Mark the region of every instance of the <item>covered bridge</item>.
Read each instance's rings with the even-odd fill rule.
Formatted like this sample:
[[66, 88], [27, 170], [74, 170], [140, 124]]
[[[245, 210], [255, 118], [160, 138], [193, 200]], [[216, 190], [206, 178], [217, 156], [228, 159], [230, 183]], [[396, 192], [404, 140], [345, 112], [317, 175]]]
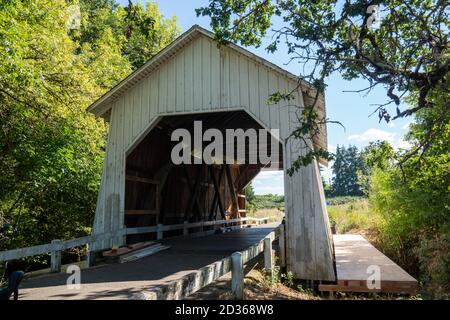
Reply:
[[[297, 124], [297, 115], [300, 109], [313, 103], [316, 91], [307, 83], [267, 61], [234, 44], [218, 46], [212, 33], [198, 26], [194, 26], [88, 108], [95, 116], [104, 118], [110, 125], [107, 148], [93, 229], [94, 234], [113, 233], [123, 228], [234, 218], [246, 216], [243, 189], [258, 173], [269, 165], [234, 162], [230, 164], [216, 163], [208, 165], [203, 162], [192, 164], [174, 164], [171, 158], [171, 151], [176, 143], [170, 138], [173, 131], [182, 127], [193, 134], [195, 121], [202, 121], [203, 130], [213, 128], [223, 132], [227, 129], [279, 129], [279, 136], [270, 135], [262, 148], [270, 154], [277, 152], [278, 160], [270, 162], [270, 170], [284, 170], [286, 229], [286, 257], [287, 269], [295, 274], [298, 279], [335, 281], [333, 246], [318, 163], [315, 161], [292, 176], [285, 174], [293, 161], [306, 150], [299, 140], [287, 139]], [[146, 239], [136, 236], [115, 236], [93, 243], [92, 250], [101, 250]], [[273, 92], [294, 91], [293, 100], [268, 105], [267, 99]], [[315, 148], [327, 148], [326, 128], [322, 128], [322, 135], [309, 142]], [[325, 114], [324, 97], [320, 96], [316, 105], [319, 113]], [[243, 152], [246, 159], [250, 157], [250, 147], [236, 152]], [[273, 139], [277, 139], [278, 148], [274, 149]]]

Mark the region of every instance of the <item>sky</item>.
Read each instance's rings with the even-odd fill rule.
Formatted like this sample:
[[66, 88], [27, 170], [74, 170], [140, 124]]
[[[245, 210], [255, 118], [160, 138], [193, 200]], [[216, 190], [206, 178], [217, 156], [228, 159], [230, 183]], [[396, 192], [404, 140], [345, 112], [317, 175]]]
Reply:
[[[407, 143], [402, 139], [408, 128], [411, 119], [400, 119], [388, 124], [384, 122], [379, 123], [377, 113], [370, 116], [376, 108], [373, 104], [385, 103], [387, 99], [383, 88], [377, 88], [367, 95], [362, 93], [344, 92], [350, 90], [357, 90], [367, 87], [367, 82], [360, 80], [347, 81], [342, 79], [339, 74], [335, 74], [326, 80], [328, 86], [325, 95], [327, 115], [330, 120], [339, 121], [345, 128], [338, 125], [328, 125], [328, 145], [329, 151], [334, 152], [337, 145], [355, 145], [360, 148], [366, 146], [370, 141], [385, 140], [389, 142], [396, 148], [407, 147]], [[160, 11], [166, 17], [176, 16], [183, 33], [195, 24], [210, 30], [209, 17], [197, 17], [194, 9], [207, 5], [207, 0], [162, 0], [158, 1]], [[284, 194], [283, 172], [279, 171], [266, 171], [260, 173], [252, 182], [256, 194]], [[287, 64], [289, 57], [285, 51], [279, 50], [273, 54], [266, 52], [264, 44], [268, 45], [271, 35], [270, 31], [260, 48], [246, 47], [252, 52], [294, 74], [301, 75], [301, 65], [293, 63]], [[322, 174], [327, 182], [332, 178], [331, 162], [328, 167], [323, 169]], [[118, 0], [122, 4], [127, 4], [129, 0]], [[274, 22], [273, 28], [277, 28], [278, 22]]]

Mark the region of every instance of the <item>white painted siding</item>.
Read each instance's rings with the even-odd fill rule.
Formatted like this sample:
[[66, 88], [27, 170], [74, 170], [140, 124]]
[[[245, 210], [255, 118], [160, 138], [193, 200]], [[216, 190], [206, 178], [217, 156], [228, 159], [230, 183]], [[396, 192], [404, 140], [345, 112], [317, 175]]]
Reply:
[[[219, 47], [207, 36], [200, 36], [190, 42], [181, 50], [130, 88], [112, 103], [109, 137], [94, 226], [94, 234], [117, 230], [123, 227], [124, 215], [125, 163], [126, 155], [144, 136], [159, 117], [176, 113], [193, 113], [232, 110], [245, 110], [267, 129], [280, 129], [281, 142], [286, 144], [284, 150], [284, 167], [289, 168], [291, 164], [304, 150], [298, 141], [285, 140], [295, 127], [295, 113], [297, 109], [291, 105], [303, 106], [303, 98], [301, 92], [297, 91], [293, 100], [272, 105], [267, 104], [268, 95], [278, 91], [292, 90], [297, 87], [297, 82], [228, 47]], [[334, 280], [331, 238], [321, 182], [317, 164], [314, 163], [291, 177], [285, 174], [285, 190], [286, 196], [288, 268], [301, 279]], [[96, 244], [96, 250], [112, 244]]]

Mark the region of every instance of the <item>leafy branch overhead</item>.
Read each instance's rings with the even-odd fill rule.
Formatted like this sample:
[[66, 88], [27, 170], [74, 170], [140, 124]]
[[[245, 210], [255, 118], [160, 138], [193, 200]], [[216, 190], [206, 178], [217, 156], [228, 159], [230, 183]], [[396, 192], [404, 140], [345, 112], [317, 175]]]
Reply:
[[[367, 87], [353, 92], [369, 92], [379, 85], [386, 90], [386, 100], [379, 103], [375, 111], [381, 120], [388, 122], [395, 119], [415, 115], [422, 110], [436, 107], [436, 95], [448, 96], [450, 60], [448, 36], [449, 22], [449, 2], [444, 0], [414, 0], [410, 1], [394, 0], [345, 0], [341, 1], [335, 0], [312, 1], [308, 0], [280, 0], [276, 1], [264, 0], [210, 0], [208, 6], [197, 9], [197, 15], [210, 16], [212, 27], [219, 42], [235, 41], [247, 46], [260, 46], [269, 31], [274, 34], [266, 48], [271, 53], [286, 48], [291, 60], [303, 64], [303, 71], [308, 70], [303, 78], [311, 83], [321, 92], [326, 88], [325, 79], [333, 73], [338, 72], [347, 80], [362, 78], [368, 81]], [[307, 114], [315, 118], [314, 112], [308, 111], [300, 117], [308, 120], [301, 122], [299, 132], [303, 132], [311, 122]], [[434, 118], [434, 124], [439, 125], [445, 117]], [[373, 21], [375, 9], [379, 12], [379, 21]], [[272, 28], [274, 19], [278, 21], [276, 30]], [[401, 103], [409, 96], [407, 107]], [[428, 133], [430, 144], [433, 139], [433, 133]], [[278, 95], [278, 99], [287, 98], [282, 95]], [[373, 22], [380, 22], [375, 28]]]

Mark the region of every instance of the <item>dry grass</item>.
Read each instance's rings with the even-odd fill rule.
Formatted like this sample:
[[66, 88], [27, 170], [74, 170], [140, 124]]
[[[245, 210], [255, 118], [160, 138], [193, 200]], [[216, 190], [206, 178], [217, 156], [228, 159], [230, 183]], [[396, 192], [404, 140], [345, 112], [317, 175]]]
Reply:
[[357, 233], [366, 236], [370, 239], [378, 232], [378, 229], [382, 222], [382, 217], [371, 210], [368, 200], [364, 198], [360, 198], [346, 203], [335, 205], [329, 205], [327, 208], [331, 224], [335, 225], [337, 233], [343, 234], [344, 233]]
[[270, 222], [281, 222], [284, 216], [284, 212], [280, 210], [274, 208], [272, 209], [260, 209], [255, 212], [251, 213], [248, 214], [249, 217], [262, 218], [268, 217]]
[[[253, 268], [251, 267], [246, 271], [246, 275], [244, 279], [244, 300], [317, 300], [319, 298], [306, 291], [299, 291], [288, 287], [279, 282], [272, 284], [271, 285], [263, 271], [259, 267], [262, 263], [261, 259]], [[213, 283], [203, 288], [197, 292], [187, 297], [188, 300], [232, 300], [233, 298], [231, 291], [231, 274], [227, 274], [220, 278]]]

